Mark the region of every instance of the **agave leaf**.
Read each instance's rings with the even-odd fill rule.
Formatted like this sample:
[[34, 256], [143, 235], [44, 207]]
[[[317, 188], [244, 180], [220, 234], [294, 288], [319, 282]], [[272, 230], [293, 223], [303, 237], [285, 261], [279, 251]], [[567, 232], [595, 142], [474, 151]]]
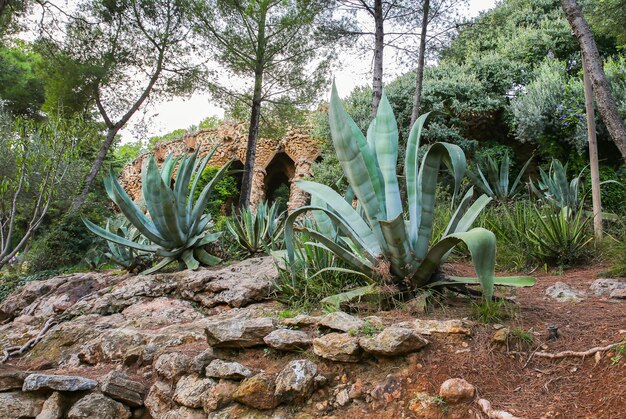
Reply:
[[411, 129], [407, 142], [407, 146], [405, 160], [405, 174], [410, 225], [409, 232], [410, 243], [414, 246], [417, 240], [417, 234], [421, 216], [421, 204], [418, 191], [419, 158], [418, 154], [420, 145], [421, 135], [424, 125], [430, 113], [426, 113], [418, 118]]
[[117, 235], [96, 225], [90, 221], [85, 218], [81, 217], [83, 222], [88, 229], [95, 234], [107, 240], [121, 245], [126, 246], [140, 250], [151, 252], [154, 252], [160, 247], [152, 245], [146, 245], [134, 242], [123, 237]]
[[403, 214], [399, 214], [394, 220], [388, 221], [381, 221], [381, 228], [386, 241], [390, 259], [392, 272], [399, 277], [404, 277], [415, 269], [417, 261], [413, 258], [412, 250], [409, 245], [409, 238], [405, 227], [405, 223], [403, 218]]
[[172, 262], [176, 260], [176, 258], [171, 257], [167, 257], [163, 259], [159, 262], [159, 263], [148, 269], [144, 270], [141, 274], [146, 275], [156, 272], [163, 268]]
[[[529, 276], [509, 276], [507, 277], [494, 277], [494, 285], [502, 286], [521, 287], [528, 287], [536, 285], [536, 279]], [[468, 277], [448, 276], [452, 281], [445, 281], [445, 280], [433, 282], [427, 285], [433, 287], [447, 285], [454, 285], [460, 283], [474, 285], [480, 285], [480, 279], [473, 277]]]
[[368, 286], [359, 287], [352, 290], [331, 296], [325, 298], [321, 300], [321, 303], [337, 308], [340, 308], [341, 304], [350, 303], [365, 297], [372, 296], [376, 297], [380, 296], [380, 289], [375, 285], [366, 285]]
[[196, 259], [205, 265], [210, 266], [215, 266], [221, 263], [221, 259], [215, 256], [211, 255], [200, 247], [194, 248], [194, 255]]
[[526, 171], [530, 163], [534, 156], [533, 154], [526, 162], [520, 170], [513, 184], [510, 189], [509, 196], [513, 197], [514, 196], [518, 193], [519, 188], [521, 188], [521, 180], [523, 175]]
[[233, 161], [232, 159], [221, 168], [218, 171], [213, 178], [209, 181], [200, 194], [198, 199], [193, 207], [190, 218], [192, 225], [190, 232], [196, 231], [197, 226], [206, 208], [208, 200], [210, 193], [215, 185], [224, 177]]
[[382, 176], [385, 196], [384, 201], [386, 208], [386, 219], [391, 220], [402, 214], [402, 206], [398, 182], [397, 170], [398, 144], [398, 134], [397, 123], [390, 104], [384, 91], [383, 91], [376, 115], [376, 122], [374, 128], [375, 147], [376, 151], [376, 157]]

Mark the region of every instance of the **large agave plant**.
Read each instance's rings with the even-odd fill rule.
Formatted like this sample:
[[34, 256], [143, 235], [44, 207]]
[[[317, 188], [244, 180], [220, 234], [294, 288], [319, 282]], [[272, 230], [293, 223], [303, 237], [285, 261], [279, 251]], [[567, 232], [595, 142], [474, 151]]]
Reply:
[[[147, 253], [135, 249], [109, 240], [107, 240], [107, 244], [109, 251], [104, 254], [111, 262], [130, 272], [143, 266], [148, 262]], [[116, 229], [111, 229], [111, 220], [107, 220], [106, 230], [123, 238], [139, 244], [149, 244], [148, 240], [143, 237], [137, 228], [133, 226], [126, 220]]]
[[[434, 274], [455, 246], [464, 242], [470, 252], [478, 278], [449, 277], [453, 283], [480, 283], [485, 300], [491, 301], [494, 287], [495, 234], [483, 228], [470, 228], [475, 219], [491, 199], [484, 194], [472, 203], [473, 191], [469, 191], [461, 200], [440, 241], [431, 244], [434, 214], [435, 192], [440, 167], [443, 163], [451, 173], [454, 180], [456, 194], [466, 170], [466, 161], [463, 151], [456, 145], [445, 143], [434, 143], [423, 157], [422, 164], [417, 163], [420, 137], [427, 115], [422, 115], [412, 127], [407, 143], [405, 166], [405, 178], [408, 203], [408, 219], [405, 219], [396, 170], [398, 151], [398, 129], [390, 104], [383, 93], [376, 117], [372, 122], [365, 137], [345, 111], [333, 85], [329, 114], [333, 144], [347, 180], [358, 202], [356, 209], [340, 195], [327, 186], [307, 181], [298, 181], [296, 185], [313, 196], [313, 204], [294, 211], [286, 221], [285, 238], [289, 263], [294, 264], [294, 224], [298, 215], [310, 210], [326, 219], [318, 231], [305, 227], [297, 227], [352, 266], [360, 273], [412, 289], [431, 285], [436, 281]], [[531, 285], [533, 278], [511, 277], [497, 279], [501, 283], [512, 285]]]
[[[141, 251], [152, 253], [163, 258], [158, 264], [142, 273], [146, 274], [155, 272], [174, 261], [183, 261], [188, 269], [196, 270], [200, 263], [211, 266], [220, 262], [219, 258], [208, 254], [203, 247], [219, 238], [219, 233], [208, 233], [211, 217], [205, 211], [212, 187], [223, 177], [231, 163], [222, 167], [203, 189], [196, 201], [193, 198], [202, 172], [216, 149], [215, 147], [203, 160], [197, 161], [198, 151], [176, 159], [170, 154], [163, 163], [160, 170], [153, 155], [142, 168], [142, 194], [149, 214], [144, 214], [123, 189], [117, 180], [111, 169], [104, 180], [105, 188], [108, 194], [131, 224], [151, 243], [145, 244], [122, 237], [98, 226], [85, 219], [84, 223], [92, 232], [109, 241]], [[175, 182], [172, 176], [177, 172]]]
[[513, 198], [519, 193], [523, 186], [521, 179], [529, 164], [532, 158], [529, 158], [519, 172], [513, 183], [511, 185], [509, 175], [510, 175], [511, 161], [509, 155], [505, 154], [499, 166], [493, 157], [488, 157], [484, 167], [476, 165], [476, 173], [468, 172], [468, 176], [477, 188], [493, 199], [500, 201], [506, 201]]

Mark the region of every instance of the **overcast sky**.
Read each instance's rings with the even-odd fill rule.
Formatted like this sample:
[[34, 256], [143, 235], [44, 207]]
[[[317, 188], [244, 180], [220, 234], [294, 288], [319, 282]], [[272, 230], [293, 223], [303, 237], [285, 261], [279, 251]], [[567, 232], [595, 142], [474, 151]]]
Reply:
[[[223, 117], [225, 111], [213, 102], [208, 94], [197, 94], [190, 97], [176, 98], [172, 100], [151, 104], [132, 118], [128, 126], [121, 133], [123, 142], [135, 141], [139, 138], [145, 140], [152, 136], [165, 134], [178, 129], [186, 129], [197, 124], [206, 117], [211, 116]], [[371, 84], [371, 57], [359, 59], [352, 56], [340, 57], [334, 75], [340, 95], [347, 96], [354, 88], [358, 86]], [[473, 17], [484, 11], [494, 7], [497, 0], [469, 0], [469, 6], [464, 13], [466, 17]], [[385, 56], [387, 66], [384, 76], [387, 81], [400, 74], [402, 70], [395, 68], [392, 62]], [[139, 122], [143, 119], [143, 124]]]

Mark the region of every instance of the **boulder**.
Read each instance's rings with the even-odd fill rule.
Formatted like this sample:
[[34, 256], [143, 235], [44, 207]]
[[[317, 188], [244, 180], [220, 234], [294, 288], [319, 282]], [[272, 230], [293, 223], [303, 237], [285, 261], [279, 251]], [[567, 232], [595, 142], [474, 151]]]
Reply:
[[206, 415], [203, 411], [199, 409], [195, 409], [183, 406], [176, 409], [171, 410], [164, 414], [160, 419], [206, 419]]
[[191, 362], [191, 371], [200, 375], [204, 374], [206, 366], [212, 362], [216, 357], [212, 348], [208, 346], [208, 348], [199, 354], [194, 357]]
[[45, 401], [46, 401], [46, 396], [39, 393], [25, 393], [18, 391], [8, 392], [0, 393], [0, 418], [12, 418], [35, 417], [41, 412]]
[[473, 400], [475, 393], [475, 387], [464, 379], [458, 378], [452, 378], [443, 382], [440, 387], [439, 394], [445, 401], [451, 404], [456, 404]]
[[151, 416], [155, 418], [160, 418], [168, 411], [174, 407], [173, 398], [174, 392], [171, 386], [161, 381], [156, 381], [150, 389], [144, 403]]
[[492, 337], [492, 342], [496, 344], [506, 345], [510, 332], [510, 329], [505, 327], [502, 328], [497, 330], [496, 331]]
[[205, 330], [208, 342], [212, 347], [227, 348], [233, 348], [250, 347], [264, 344], [263, 338], [276, 329], [271, 318], [239, 319], [229, 319], [208, 323]]
[[126, 406], [100, 393], [91, 393], [82, 398], [73, 405], [68, 414], [68, 419], [127, 419], [131, 417], [131, 412]]
[[618, 279], [613, 279], [601, 278], [596, 280], [592, 283], [590, 287], [590, 291], [597, 296], [615, 298], [610, 295], [618, 290], [626, 290], [626, 281]]
[[364, 321], [356, 317], [341, 311], [336, 311], [338, 312], [333, 312], [326, 315], [319, 321], [318, 325], [326, 327], [331, 329], [340, 331], [345, 332], [353, 331], [358, 332], [364, 324]]
[[427, 340], [423, 338], [414, 330], [397, 327], [388, 327], [372, 338], [362, 337], [359, 340], [359, 345], [367, 352], [375, 355], [384, 356], [393, 356], [400, 355], [416, 351], [422, 348], [428, 344]]
[[317, 326], [322, 317], [320, 316], [312, 316], [300, 314], [294, 317], [284, 318], [279, 320], [279, 324], [289, 327]]
[[188, 356], [180, 353], [173, 352], [171, 353], [167, 353], [159, 356], [154, 365], [154, 369], [160, 376], [170, 380], [174, 380], [184, 375], [190, 371], [192, 359]]
[[61, 419], [64, 417], [67, 405], [67, 402], [64, 398], [60, 392], [54, 392], [44, 403], [41, 412], [36, 417], [36, 419]]
[[315, 386], [315, 378], [318, 372], [318, 368], [316, 364], [308, 360], [295, 360], [288, 363], [279, 373], [276, 378], [276, 385], [275, 394], [278, 399], [282, 401], [300, 400], [302, 401], [309, 397]]
[[234, 400], [240, 403], [253, 408], [263, 410], [273, 409], [281, 402], [275, 395], [275, 384], [274, 377], [266, 373], [261, 373], [243, 380], [232, 395]]
[[358, 342], [358, 338], [345, 333], [332, 333], [313, 340], [313, 350], [316, 355], [329, 360], [343, 362], [358, 362], [360, 357], [361, 349]]
[[303, 350], [310, 346], [312, 341], [311, 337], [306, 333], [302, 331], [286, 329], [277, 329], [264, 337], [264, 342], [270, 347], [277, 350], [292, 351]]
[[69, 392], [91, 390], [97, 386], [97, 382], [93, 380], [76, 376], [55, 375], [45, 374], [31, 374], [26, 377], [22, 387], [22, 391], [50, 390], [63, 391]]
[[102, 392], [106, 395], [116, 400], [133, 407], [137, 407], [142, 406], [146, 391], [145, 387], [142, 383], [135, 381], [129, 379], [127, 374], [119, 371], [111, 371], [100, 380], [101, 384], [100, 387]]
[[559, 302], [579, 302], [583, 300], [582, 296], [584, 295], [584, 292], [579, 291], [572, 288], [568, 285], [562, 282], [558, 282], [553, 285], [547, 288], [545, 292], [545, 295]]
[[233, 394], [236, 390], [239, 384], [230, 380], [220, 380], [218, 384], [210, 388], [203, 399], [203, 408], [205, 413], [209, 414], [229, 404], [233, 401]]
[[613, 290], [610, 294], [609, 297], [613, 299], [617, 299], [621, 300], [626, 299], [626, 288], [621, 288]]
[[216, 382], [209, 378], [203, 378], [195, 374], [182, 376], [178, 381], [174, 395], [174, 401], [184, 406], [192, 408], [201, 408], [203, 403], [202, 401], [204, 395], [210, 388], [216, 384]]
[[244, 366], [236, 362], [226, 362], [219, 359], [215, 359], [205, 368], [205, 376], [213, 378], [220, 378], [238, 380], [246, 378], [252, 375], [252, 372]]
[[0, 371], [0, 392], [3, 392], [11, 390], [21, 389], [25, 378], [28, 375], [25, 372], [17, 370], [8, 370], [4, 371]]

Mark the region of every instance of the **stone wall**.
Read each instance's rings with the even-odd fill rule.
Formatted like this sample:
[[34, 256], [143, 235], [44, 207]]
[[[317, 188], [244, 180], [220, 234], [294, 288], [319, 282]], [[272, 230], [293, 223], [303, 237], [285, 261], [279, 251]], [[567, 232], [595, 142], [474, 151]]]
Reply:
[[[280, 182], [287, 179], [290, 189], [288, 208], [290, 212], [307, 203], [308, 195], [295, 186], [295, 181], [311, 175], [312, 164], [321, 155], [318, 143], [307, 134], [305, 129], [290, 128], [282, 139], [258, 138], [257, 143], [256, 156], [250, 202], [253, 207], [264, 200]], [[214, 146], [219, 146], [209, 161], [210, 166], [221, 166], [232, 159], [242, 168], [245, 161], [247, 140], [247, 131], [244, 124], [228, 121], [221, 124], [218, 128], [202, 130], [195, 133], [186, 135], [180, 140], [158, 143], [155, 147], [154, 153], [159, 163], [163, 162], [169, 153], [180, 154], [186, 151], [194, 151], [199, 148], [201, 157], [206, 155]], [[133, 200], [139, 198], [141, 193], [141, 172], [144, 161], [151, 154], [144, 154], [125, 167], [119, 176], [120, 183]]]

